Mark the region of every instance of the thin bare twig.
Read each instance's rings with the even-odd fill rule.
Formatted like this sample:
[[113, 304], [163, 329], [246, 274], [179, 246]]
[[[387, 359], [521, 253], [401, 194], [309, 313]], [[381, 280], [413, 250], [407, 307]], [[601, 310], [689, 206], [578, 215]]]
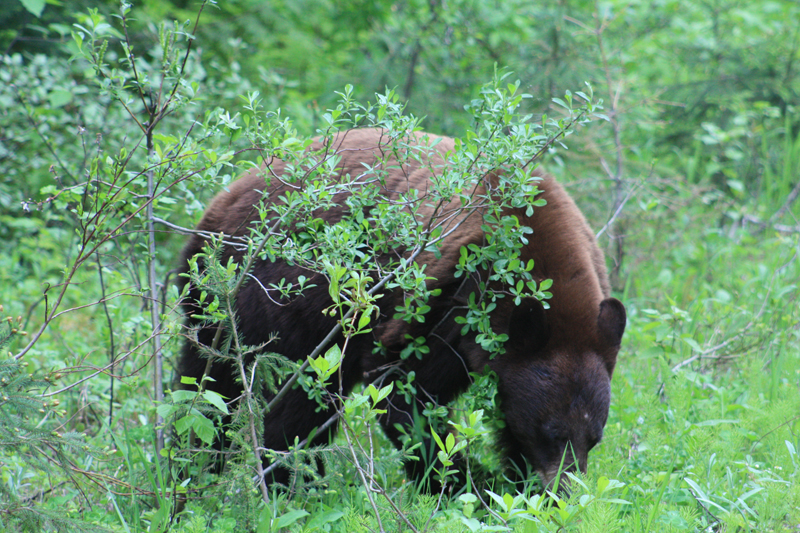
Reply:
[[773, 223], [780, 219], [790, 207], [793, 203], [800, 195], [800, 179], [788, 196], [786, 200], [779, 210], [774, 213], [767, 222], [767, 224]]
[[[46, 310], [50, 315], [45, 317], [43, 322], [32, 336], [27, 345], [14, 355], [15, 360], [22, 358], [38, 341], [54, 318], [60, 314], [57, 310], [71, 285], [73, 279], [84, 262], [90, 259], [101, 246], [116, 236], [118, 232], [150, 205], [152, 201], [170, 190], [176, 185], [197, 173], [193, 172], [188, 175], [177, 178], [170, 184], [154, 195], [153, 199], [148, 199], [103, 236], [94, 241], [94, 232], [89, 235], [85, 234], [81, 236], [77, 257], [73, 260], [60, 285], [61, 289], [50, 307]], [[102, 224], [95, 224], [99, 227]], [[48, 286], [47, 291], [52, 287]]]
[[[369, 502], [373, 509], [377, 520], [379, 529], [381, 533], [385, 533], [381, 518], [380, 513], [372, 495], [374, 491], [371, 483], [375, 481], [370, 477], [369, 483], [367, 479], [368, 474], [360, 464], [351, 438], [349, 425], [344, 420], [343, 429], [353, 461], [363, 485]], [[417, 532], [406, 518], [406, 521], [415, 533]], [[400, 516], [405, 518], [403, 514], [399, 512]]]
[[623, 200], [619, 204], [616, 210], [603, 227], [596, 233], [595, 238], [598, 239], [608, 228], [612, 226], [614, 222], [620, 214], [622, 210], [628, 201], [632, 196], [635, 190], [635, 188], [628, 191], [627, 192]]
[[675, 372], [681, 368], [688, 365], [697, 360], [714, 357], [709, 354], [714, 354], [718, 351], [744, 336], [756, 323], [763, 314], [766, 309], [766, 305], [768, 301], [773, 288], [777, 271], [773, 273], [767, 292], [760, 308], [756, 315], [736, 334], [730, 337], [724, 341], [701, 352], [679, 363], [672, 368], [672, 372]]
[[[155, 199], [154, 171], [152, 167], [147, 173], [147, 193], [150, 200], [147, 204], [146, 217], [147, 221], [148, 249], [147, 265], [151, 322], [154, 359], [154, 398], [157, 404], [163, 403], [164, 396], [163, 387], [163, 357], [160, 333], [161, 323], [157, 302], [156, 251], [155, 239], [154, 214], [153, 204]], [[156, 454], [164, 447], [163, 417], [156, 413]], [[155, 157], [154, 138], [154, 124], [149, 124], [147, 131], [147, 145], [148, 159], [152, 161]]]
[[100, 368], [91, 374], [82, 378], [75, 382], [62, 388], [52, 392], [44, 393], [41, 396], [45, 398], [57, 395], [71, 389], [88, 380], [98, 375], [107, 371], [115, 365], [122, 362], [139, 348], [148, 343], [151, 339], [147, 337], [130, 350], [116, 358], [116, 360]]
[[750, 449], [751, 453], [760, 442], [765, 438], [776, 431], [785, 426], [799, 419], [800, 419], [800, 415], [792, 417], [777, 426], [760, 437], [752, 444]]
[[[474, 493], [481, 503], [487, 510], [488, 512], [498, 520], [505, 526], [508, 526], [507, 522], [494, 511], [491, 506], [487, 504], [480, 494], [480, 490], [475, 489]], [[475, 484], [474, 481], [470, 476], [470, 481], [474, 488]]]
[[[378, 517], [379, 527], [383, 530], [377, 508], [371, 496], [372, 491], [382, 495], [396, 513], [414, 533], [420, 533], [408, 519], [402, 511], [394, 502], [386, 491], [359, 463], [357, 457], [350, 433], [352, 430], [345, 419], [342, 419], [342, 427], [355, 465], [364, 485], [368, 497], [373, 506]], [[367, 455], [359, 443], [357, 443], [362, 452]]]
[[784, 233], [791, 233], [800, 232], [800, 225], [794, 226], [789, 226], [775, 223], [785, 214], [800, 195], [800, 180], [798, 182], [787, 197], [783, 205], [765, 222], [757, 217], [747, 214], [743, 215], [743, 220], [756, 224], [758, 227], [757, 233], [762, 233], [768, 226], [772, 226], [774, 230]]
[[98, 273], [101, 291], [101, 295], [102, 305], [109, 330], [109, 360], [112, 365], [110, 375], [110, 385], [108, 414], [109, 420], [109, 427], [112, 427], [113, 415], [114, 391], [115, 381], [113, 367], [115, 360], [115, 343], [113, 323], [105, 298], [106, 289], [103, 274], [103, 265], [100, 258], [99, 249], [96, 253], [96, 259], [98, 267]]

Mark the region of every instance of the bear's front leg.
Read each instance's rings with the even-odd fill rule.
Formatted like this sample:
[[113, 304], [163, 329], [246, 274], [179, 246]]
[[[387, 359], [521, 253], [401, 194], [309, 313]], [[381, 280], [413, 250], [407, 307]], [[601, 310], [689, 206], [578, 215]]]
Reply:
[[[409, 372], [414, 372], [415, 378], [412, 383], [416, 391], [413, 396], [402, 393], [397, 385], [381, 407], [387, 411], [381, 416], [380, 421], [387, 435], [398, 449], [407, 448], [419, 444], [412, 453], [417, 459], [406, 461], [405, 468], [408, 476], [433, 494], [441, 491], [441, 481], [433, 470], [443, 471], [443, 466], [437, 457], [439, 448], [431, 436], [429, 422], [423, 414], [427, 404], [447, 405], [471, 385], [470, 371], [465, 360], [444, 338], [433, 336], [427, 340], [430, 351], [421, 360], [412, 355], [408, 359], [398, 362], [402, 376], [395, 381], [402, 381]], [[447, 477], [447, 486], [459, 488], [466, 483], [466, 460], [459, 454], [451, 458], [455, 464], [447, 468], [457, 472]], [[442, 429], [440, 436], [444, 441], [446, 429]]]

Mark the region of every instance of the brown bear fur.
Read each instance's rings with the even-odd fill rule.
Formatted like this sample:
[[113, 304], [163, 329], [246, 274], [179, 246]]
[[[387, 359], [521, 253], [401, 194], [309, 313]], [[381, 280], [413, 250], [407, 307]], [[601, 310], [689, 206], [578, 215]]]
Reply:
[[[428, 286], [442, 289], [441, 295], [428, 303], [432, 308], [423, 324], [411, 324], [392, 318], [394, 306], [402, 302], [403, 294], [386, 294], [379, 302], [382, 311], [370, 334], [353, 337], [342, 365], [343, 387], [346, 394], [360, 381], [375, 379], [389, 363], [399, 364], [404, 372], [415, 371], [418, 406], [408, 405], [401, 394], [389, 396], [381, 423], [395, 444], [413, 423], [415, 408], [432, 398], [445, 405], [470, 386], [469, 372], [481, 372], [487, 366], [497, 374], [500, 405], [506, 419], [501, 441], [509, 462], [525, 472], [525, 460], [548, 484], [554, 477], [567, 452], [564, 467], [586, 469], [588, 451], [601, 439], [609, 408], [611, 379], [626, 320], [623, 304], [609, 296], [610, 290], [603, 256], [581, 212], [560, 185], [549, 175], [539, 174], [546, 205], [527, 218], [522, 210], [510, 211], [534, 231], [524, 249], [523, 260], [535, 260], [534, 278], [553, 280], [549, 310], [533, 299], [515, 307], [511, 298], [502, 299], [492, 315], [493, 329], [509, 334], [505, 353], [493, 359], [475, 343], [474, 334], [463, 336], [453, 317], [464, 314], [463, 303], [475, 285], [453, 276], [462, 245], [484, 242], [481, 213], [450, 219], [445, 232], [461, 223], [443, 243], [440, 258], [425, 252], [416, 259], [434, 279]], [[267, 342], [273, 333], [279, 338], [267, 348], [301, 362], [336, 324], [321, 312], [331, 304], [325, 279], [318, 274], [311, 279], [317, 286], [279, 307], [256, 282], [247, 282], [240, 291], [236, 303], [240, 330], [249, 346]], [[277, 178], [285, 171], [285, 162], [273, 159], [268, 168], [248, 172], [213, 200], [197, 230], [247, 237], [249, 224], [258, 217], [255, 205], [274, 201], [290, 187]], [[264, 447], [285, 451], [297, 436], [302, 440], [331, 416], [331, 411], [316, 411], [316, 404], [297, 386], [265, 418]], [[380, 129], [360, 129], [340, 133], [325, 145], [319, 139], [312, 148], [340, 154], [340, 176], [364, 174], [364, 163], [375, 166], [378, 157], [385, 158], [388, 141]], [[444, 163], [443, 154], [454, 149], [454, 140], [417, 133], [415, 142], [439, 141], [426, 166], [410, 160], [399, 166], [393, 158], [384, 162], [389, 173], [381, 194], [392, 199], [411, 188], [424, 191], [431, 181], [431, 168]], [[251, 273], [266, 287], [283, 279], [294, 282], [299, 274], [310, 278], [309, 272], [282, 262], [257, 261]], [[232, 368], [216, 362], [211, 369], [212, 388], [231, 399], [241, 395]], [[188, 342], [179, 364], [179, 374], [200, 378], [207, 363]], [[401, 362], [398, 354], [407, 341], [406, 334], [425, 337], [431, 352], [420, 360], [413, 356]], [[194, 234], [183, 251], [184, 261], [202, 250], [205, 240]], [[408, 462], [409, 475], [421, 479], [427, 467], [424, 461]], [[317, 215], [333, 223], [341, 218], [344, 209], [341, 205]], [[215, 329], [200, 328], [198, 341], [210, 346]], [[241, 264], [242, 253], [226, 247], [222, 263], [230, 256]], [[480, 192], [496, 184], [497, 179], [487, 176]], [[315, 436], [314, 443], [326, 442], [330, 432]], [[275, 481], [286, 482], [286, 472], [277, 470]], [[387, 349], [374, 354], [376, 340]], [[420, 217], [431, 216], [430, 208], [421, 208]], [[197, 312], [189, 302], [187, 316]], [[454, 201], [443, 212], [460, 205]], [[341, 336], [333, 341], [342, 346]]]

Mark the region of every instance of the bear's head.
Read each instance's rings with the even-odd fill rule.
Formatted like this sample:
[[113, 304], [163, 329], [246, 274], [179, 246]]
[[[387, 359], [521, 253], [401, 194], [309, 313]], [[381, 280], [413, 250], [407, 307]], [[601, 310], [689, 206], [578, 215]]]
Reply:
[[489, 364], [499, 377], [498, 388], [506, 425], [502, 442], [513, 465], [525, 473], [526, 465], [539, 474], [546, 487], [553, 482], [560, 468], [564, 471], [580, 470], [586, 472], [588, 453], [601, 440], [608, 415], [610, 402], [610, 382], [626, 323], [625, 307], [617, 300], [609, 297], [600, 303], [594, 324], [582, 324], [579, 330], [560, 336], [560, 341], [554, 341], [546, 310], [535, 300], [524, 301], [514, 309], [507, 327], [509, 338], [506, 344], [506, 353], [496, 358], [496, 363]]

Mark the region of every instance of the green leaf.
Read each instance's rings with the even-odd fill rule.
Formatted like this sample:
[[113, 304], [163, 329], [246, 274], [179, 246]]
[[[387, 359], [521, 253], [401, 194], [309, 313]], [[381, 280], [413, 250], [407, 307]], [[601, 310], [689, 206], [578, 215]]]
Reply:
[[193, 391], [183, 390], [172, 391], [172, 397], [174, 402], [180, 402], [193, 400], [196, 396], [197, 392]]
[[150, 523], [150, 531], [164, 531], [164, 525], [169, 517], [169, 506], [163, 506], [156, 511], [152, 516]]
[[570, 106], [567, 105], [562, 99], [558, 98], [552, 98], [552, 101], [558, 105], [568, 110], [570, 110]]
[[338, 345], [333, 345], [326, 351], [325, 356], [325, 360], [329, 362], [331, 368], [336, 368], [341, 363], [342, 355], [341, 350]]
[[21, 3], [26, 10], [38, 18], [40, 18], [46, 4], [45, 0], [20, 0]]
[[514, 506], [514, 501], [513, 497], [509, 494], [508, 495], [507, 493], [503, 495], [503, 501], [505, 505], [505, 509], [508, 510], [512, 509]]
[[684, 337], [682, 340], [691, 347], [694, 352], [702, 352], [702, 349], [698, 343], [693, 339]]
[[481, 528], [481, 523], [477, 519], [473, 518], [469, 518], [461, 517], [461, 521], [466, 525], [469, 530], [473, 532], [479, 531]]
[[296, 509], [298, 510], [293, 510], [283, 515], [277, 519], [273, 525], [274, 529], [280, 529], [288, 526], [292, 524], [301, 518], [308, 515], [309, 513], [301, 509]]
[[369, 401], [369, 396], [360, 394], [353, 394], [353, 397], [349, 399], [345, 402], [345, 409], [347, 413], [351, 413], [355, 411], [359, 407]]
[[61, 107], [71, 102], [73, 98], [73, 94], [69, 91], [61, 89], [56, 89], [47, 96], [51, 106], [55, 108]]
[[330, 510], [323, 513], [313, 515], [311, 519], [305, 524], [305, 530], [313, 531], [315, 529], [321, 529], [323, 525], [338, 520], [344, 516], [343, 512], [334, 510]]
[[495, 493], [488, 490], [484, 491], [500, 506], [505, 510], [507, 510], [507, 508], [503, 498], [499, 495]]
[[256, 531], [259, 533], [270, 533], [272, 530], [272, 522], [271, 509], [269, 506], [265, 506], [259, 515], [259, 522]]
[[368, 326], [371, 318], [370, 314], [365, 312], [360, 315], [358, 326], [358, 330], [362, 330]]
[[208, 445], [213, 443], [215, 431], [213, 422], [201, 415], [195, 415], [192, 426], [196, 434], [202, 441]]
[[167, 404], [162, 404], [157, 407], [157, 413], [163, 418], [167, 418], [174, 413], [176, 409], [173, 405]]
[[191, 429], [194, 415], [187, 415], [175, 421], [175, 431], [180, 435], [184, 434]]
[[438, 446], [442, 451], [445, 451], [446, 449], [444, 444], [440, 438], [431, 426], [430, 431], [431, 429], [431, 434]]
[[227, 406], [223, 398], [220, 394], [209, 390], [203, 391], [203, 397], [210, 403], [216, 407], [225, 414], [229, 414]]
[[477, 502], [477, 496], [471, 493], [464, 493], [458, 497], [458, 500], [462, 501], [465, 503], [473, 503]]
[[390, 382], [386, 387], [381, 388], [378, 394], [377, 398], [376, 403], [387, 397], [392, 391], [393, 389], [394, 382]]

